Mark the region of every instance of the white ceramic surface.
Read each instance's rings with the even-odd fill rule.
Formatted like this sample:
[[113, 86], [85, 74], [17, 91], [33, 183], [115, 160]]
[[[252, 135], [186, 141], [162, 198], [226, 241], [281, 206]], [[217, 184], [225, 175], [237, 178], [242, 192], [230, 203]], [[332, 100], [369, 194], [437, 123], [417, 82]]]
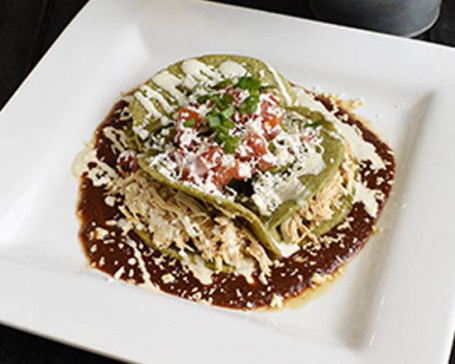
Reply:
[[[449, 48], [292, 18], [208, 3], [178, 0], [97, 0], [89, 3], [59, 39], [0, 114], [0, 322], [91, 350], [134, 361], [162, 363], [244, 363], [308, 362], [317, 363], [447, 363], [455, 323], [454, 240], [451, 231], [454, 225], [455, 131], [455, 50]], [[180, 58], [213, 52], [249, 54], [268, 61], [296, 83], [354, 97], [363, 96], [368, 104], [360, 110], [395, 148], [398, 165], [396, 187], [379, 224], [383, 229], [349, 267], [343, 277], [325, 294], [304, 307], [273, 313], [244, 313], [196, 305], [167, 295], [108, 281], [106, 276], [88, 268], [77, 238], [78, 224], [75, 213], [78, 182], [71, 174], [71, 161], [120, 94], [142, 81], [159, 68]]]

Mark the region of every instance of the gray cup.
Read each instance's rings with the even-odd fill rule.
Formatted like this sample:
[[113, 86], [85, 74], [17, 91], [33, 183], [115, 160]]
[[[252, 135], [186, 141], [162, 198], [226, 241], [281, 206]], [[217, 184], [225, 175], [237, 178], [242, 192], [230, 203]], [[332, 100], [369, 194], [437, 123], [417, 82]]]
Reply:
[[310, 4], [315, 15], [322, 20], [393, 34], [406, 36], [410, 37], [415, 36], [429, 29], [435, 22], [439, 16], [441, 0], [310, 0]]

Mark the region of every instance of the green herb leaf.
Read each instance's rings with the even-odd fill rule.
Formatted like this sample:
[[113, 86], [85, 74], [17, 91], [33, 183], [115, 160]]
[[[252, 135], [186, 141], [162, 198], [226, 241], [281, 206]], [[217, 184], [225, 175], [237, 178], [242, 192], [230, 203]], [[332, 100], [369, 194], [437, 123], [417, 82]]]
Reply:
[[216, 133], [215, 137], [215, 141], [219, 144], [223, 144], [224, 141], [229, 138], [229, 134], [224, 130], [220, 130]]
[[201, 95], [197, 97], [197, 102], [200, 104], [204, 104], [210, 99], [210, 95]]
[[221, 95], [215, 94], [214, 94], [210, 96], [210, 99], [218, 108], [223, 109], [224, 109], [225, 105], [220, 96]]
[[247, 113], [249, 114], [255, 112], [257, 108], [259, 101], [259, 96], [257, 95], [252, 95], [248, 97], [247, 97], [239, 107], [239, 111], [242, 113]]
[[227, 119], [223, 119], [222, 122], [222, 126], [228, 129], [232, 129], [235, 128], [235, 122], [234, 124], [231, 120]]
[[217, 128], [221, 125], [221, 121], [218, 115], [208, 115], [207, 118], [208, 123], [210, 128], [212, 129], [216, 129]]
[[232, 85], [233, 83], [232, 79], [225, 79], [214, 86], [215, 89], [223, 89], [227, 87], [228, 86]]
[[225, 93], [222, 98], [222, 101], [226, 104], [232, 104], [234, 100], [234, 96], [228, 93]]
[[233, 136], [228, 136], [230, 137], [226, 139], [224, 143], [223, 148], [225, 151], [226, 152], [230, 154], [233, 154], [238, 146], [241, 138]]
[[261, 86], [261, 82], [257, 78], [249, 76], [242, 76], [238, 81], [236, 85], [236, 87], [246, 90], [250, 91], [257, 91], [259, 90]]
[[192, 127], [196, 125], [196, 120], [193, 118], [192, 118], [188, 120], [183, 123], [184, 126], [187, 127]]
[[222, 111], [221, 113], [224, 117], [229, 118], [234, 114], [235, 110], [233, 106], [229, 106], [229, 107]]

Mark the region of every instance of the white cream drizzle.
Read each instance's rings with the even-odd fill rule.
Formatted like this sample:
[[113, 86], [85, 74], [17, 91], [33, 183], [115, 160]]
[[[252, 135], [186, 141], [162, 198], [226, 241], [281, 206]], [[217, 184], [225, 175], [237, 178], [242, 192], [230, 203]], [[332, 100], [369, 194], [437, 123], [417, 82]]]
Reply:
[[144, 282], [138, 285], [142, 287], [150, 288], [154, 288], [156, 287], [152, 284], [151, 277], [151, 276], [147, 269], [146, 264], [139, 249], [138, 250], [137, 243], [133, 240], [127, 237], [126, 242], [131, 248], [132, 248], [134, 257], [136, 260], [139, 268], [142, 274], [142, 278], [144, 279]]
[[134, 93], [134, 97], [138, 100], [148, 113], [145, 118], [149, 118], [152, 117], [157, 119], [161, 117], [162, 115], [154, 105], [153, 102], [143, 95], [141, 91], [137, 91]]
[[240, 262], [236, 267], [235, 272], [233, 272], [237, 275], [241, 275], [244, 276], [248, 283], [252, 284], [253, 282], [254, 284], [254, 279], [251, 275], [257, 270], [257, 266], [253, 260], [248, 258], [243, 258]]
[[365, 141], [361, 135], [360, 131], [355, 127], [342, 122], [338, 121], [336, 126], [341, 135], [342, 134], [344, 138], [350, 141], [351, 146], [351, 150], [355, 158], [360, 161], [365, 161], [370, 160], [372, 164], [373, 169], [377, 170], [385, 168], [384, 162], [383, 161], [376, 152], [374, 145]]
[[231, 78], [244, 76], [247, 72], [245, 68], [238, 63], [231, 60], [227, 60], [222, 63], [219, 67], [219, 71], [227, 78]]
[[195, 59], [189, 59], [182, 62], [181, 68], [184, 73], [200, 81], [205, 82], [212, 80], [218, 82], [222, 80], [222, 76], [215, 70], [206, 64]]
[[272, 74], [276, 81], [285, 100], [288, 106], [293, 104], [292, 97], [290, 96], [288, 91], [281, 77], [278, 73], [271, 65], [267, 64], [268, 69]]
[[290, 256], [299, 250], [302, 247], [298, 244], [293, 244], [281, 242], [275, 240], [274, 243], [280, 252], [282, 257], [286, 258]]
[[198, 83], [196, 79], [195, 79], [190, 75], [186, 75], [183, 81], [182, 85], [186, 87], [191, 90], [195, 88], [196, 87]]
[[306, 153], [300, 154], [296, 163], [296, 165], [293, 169], [302, 171], [306, 174], [316, 175], [322, 172], [326, 166], [326, 165], [323, 159], [323, 152], [320, 153], [316, 150], [315, 145], [311, 145], [308, 149]]
[[72, 164], [71, 168], [74, 176], [78, 178], [86, 171], [88, 170], [87, 166], [89, 162], [97, 160], [96, 153], [95, 149], [91, 143], [87, 143], [84, 148], [84, 149], [79, 152], [76, 156]]
[[368, 188], [365, 184], [358, 181], [354, 181], [354, 202], [361, 202], [364, 204], [366, 212], [371, 216], [375, 218], [377, 215], [379, 207], [377, 200], [383, 198], [383, 193], [379, 190], [375, 190]]
[[124, 151], [127, 147], [127, 145], [126, 136], [124, 132], [120, 130], [110, 126], [103, 128], [103, 133], [112, 143], [113, 148], [119, 151]]
[[296, 159], [298, 159], [289, 170], [289, 177], [284, 177], [279, 174], [274, 174], [269, 172], [259, 173], [257, 178], [253, 183], [254, 193], [251, 197], [253, 201], [263, 216], [269, 216], [282, 202], [293, 199], [299, 196], [301, 200], [305, 195], [306, 191], [304, 186], [298, 178], [303, 175], [316, 175], [322, 172], [326, 166], [321, 153], [317, 153], [315, 145], [308, 145], [305, 152], [298, 151]]
[[[304, 106], [322, 113], [327, 120], [332, 122], [343, 137], [349, 142], [353, 156], [358, 162], [367, 161], [371, 161], [371, 167], [376, 170], [385, 168], [385, 164], [376, 151], [374, 145], [364, 140], [359, 129], [341, 121], [332, 113], [327, 110], [323, 105], [302, 89], [296, 87], [297, 97], [297, 106]], [[368, 214], [373, 217], [377, 217], [379, 206], [377, 200], [383, 196], [382, 191], [368, 188], [367, 186], [359, 181], [354, 181], [354, 201], [363, 203]]]
[[121, 267], [117, 270], [113, 276], [114, 279], [119, 280], [120, 280], [121, 276], [124, 274], [125, 270], [125, 269], [123, 266]]
[[174, 97], [180, 106], [186, 101], [186, 96], [179, 90], [175, 87], [182, 83], [182, 80], [166, 70], [159, 73], [152, 77], [152, 81], [157, 85], [169, 93], [173, 97]]
[[[84, 172], [87, 172], [87, 178], [92, 179], [92, 184], [96, 187], [103, 186], [109, 184], [113, 179], [118, 177], [118, 176], [114, 169], [113, 169], [105, 163], [99, 160], [96, 155], [96, 151], [92, 144], [87, 144], [85, 148], [78, 154], [73, 162], [72, 169], [74, 175], [79, 178]], [[89, 169], [88, 165], [91, 161], [97, 165]]]
[[198, 255], [194, 255], [194, 262], [190, 260], [187, 256], [183, 261], [183, 266], [189, 269], [193, 274], [195, 278], [199, 280], [203, 284], [208, 285], [212, 283], [212, 276], [214, 271], [206, 267], [203, 260]]
[[145, 94], [148, 98], [154, 99], [158, 101], [163, 109], [168, 113], [172, 113], [175, 109], [175, 107], [171, 106], [161, 93], [158, 92], [147, 85], [142, 85], [141, 89]]
[[381, 169], [385, 168], [384, 162], [377, 153], [374, 145], [365, 141], [358, 129], [348, 124], [341, 121], [332, 113], [327, 110], [322, 103], [316, 100], [309, 94], [302, 89], [298, 87], [295, 89], [297, 96], [296, 105], [298, 106], [307, 107], [312, 110], [321, 112], [326, 119], [326, 120], [331, 121], [343, 137], [350, 142], [351, 150], [355, 159], [357, 159], [359, 162], [371, 160], [373, 169]]

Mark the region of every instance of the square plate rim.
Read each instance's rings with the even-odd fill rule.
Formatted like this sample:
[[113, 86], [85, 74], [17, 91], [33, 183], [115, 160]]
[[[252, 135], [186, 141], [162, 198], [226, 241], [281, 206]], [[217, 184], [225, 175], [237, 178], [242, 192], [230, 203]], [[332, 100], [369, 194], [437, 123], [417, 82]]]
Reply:
[[[224, 7], [224, 6], [238, 9], [240, 11], [248, 11], [254, 13], [262, 13], [274, 17], [283, 17], [303, 22], [312, 23], [313, 25], [332, 28], [342, 31], [365, 33], [366, 35], [374, 37], [385, 37], [391, 40], [407, 43], [408, 42], [418, 43], [425, 47], [435, 47], [441, 50], [448, 51], [455, 55], [455, 49], [442, 45], [429, 44], [418, 40], [405, 39], [389, 35], [377, 33], [335, 25], [327, 24], [316, 21], [304, 19], [300, 19], [294, 16], [278, 14], [264, 11], [242, 8], [230, 5], [214, 3], [204, 3], [201, 1], [192, 1], [203, 6]], [[108, 3], [98, 2], [90, 2], [86, 5], [82, 9], [48, 51], [10, 99], [0, 113], [0, 117], [3, 116], [4, 111], [8, 109], [15, 101], [30, 82], [32, 82], [34, 75], [38, 73], [48, 58], [51, 57], [55, 49], [59, 47], [64, 40], [65, 35], [70, 32], [76, 32], [80, 19], [97, 7], [101, 7]], [[30, 332], [34, 332], [55, 340], [71, 344], [92, 351], [104, 354], [113, 357], [117, 357], [125, 359], [132, 359], [121, 355], [113, 355], [109, 351], [103, 350], [98, 350], [97, 347], [89, 344], [82, 344], [64, 336], [56, 336], [48, 331], [40, 329], [26, 323], [20, 323], [20, 320], [9, 320], [4, 318], [2, 312], [0, 312], [0, 321], [12, 326], [18, 327]], [[455, 325], [455, 319], [452, 311], [451, 321], [447, 327], [453, 332]], [[40, 275], [41, 268], [33, 268], [37, 276]], [[450, 345], [451, 341], [446, 340], [445, 351], [451, 348], [446, 344]], [[0, 264], [0, 272], [7, 273], [3, 268]], [[163, 1], [153, 1], [159, 6]], [[175, 2], [184, 2], [184, 0], [172, 0]], [[0, 280], [0, 288], [4, 282]]]

